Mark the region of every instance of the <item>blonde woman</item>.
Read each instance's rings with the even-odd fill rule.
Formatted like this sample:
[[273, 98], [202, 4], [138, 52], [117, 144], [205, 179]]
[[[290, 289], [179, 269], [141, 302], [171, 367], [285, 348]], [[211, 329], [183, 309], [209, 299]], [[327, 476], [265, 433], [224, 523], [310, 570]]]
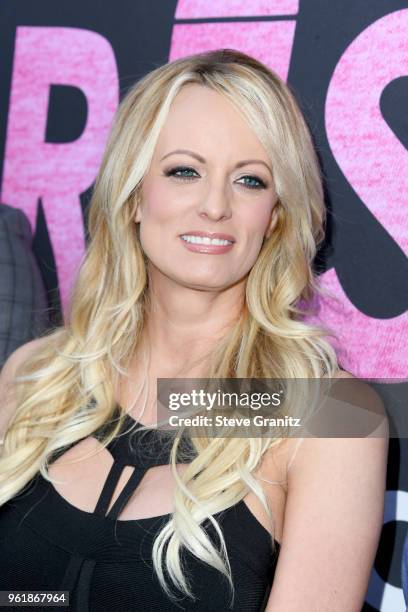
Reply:
[[320, 174], [310, 136], [291, 90], [265, 66], [240, 52], [224, 50], [184, 58], [153, 70], [131, 88], [120, 105], [96, 182], [89, 213], [90, 243], [75, 284], [66, 325], [16, 350], [1, 373], [1, 423], [4, 440], [0, 469], [0, 590], [70, 591], [70, 609], [80, 612], [124, 610], [245, 610], [358, 612], [362, 606], [382, 526], [388, 434], [364, 438], [280, 438], [191, 438], [185, 448], [177, 436], [169, 449], [163, 433], [148, 427], [156, 422], [156, 382], [158, 378], [331, 378], [352, 376], [340, 369], [324, 329], [302, 323], [299, 302], [318, 290], [311, 266], [324, 231], [325, 213]]

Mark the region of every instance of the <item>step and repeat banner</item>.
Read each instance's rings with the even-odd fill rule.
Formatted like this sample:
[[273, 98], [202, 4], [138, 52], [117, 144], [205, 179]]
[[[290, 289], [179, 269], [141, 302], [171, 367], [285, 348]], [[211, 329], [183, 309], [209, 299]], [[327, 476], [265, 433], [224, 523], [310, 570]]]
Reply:
[[388, 411], [391, 433], [386, 500], [383, 531], [363, 610], [405, 611], [400, 572], [402, 548], [408, 525], [408, 436], [406, 424], [408, 381], [408, 3], [395, 0], [194, 0], [123, 0], [119, 4], [108, 0], [57, 2], [50, 0], [3, 0], [0, 5], [0, 203], [23, 210], [33, 233], [32, 247], [56, 322], [63, 320], [72, 281], [87, 245], [86, 210], [114, 112], [128, 87], [153, 68], [185, 55], [218, 48], [232, 48], [247, 52], [270, 67], [292, 86], [310, 126], [324, 173], [329, 220], [326, 240], [315, 263], [321, 284], [334, 298], [319, 299], [319, 319], [335, 330], [338, 338], [337, 348], [342, 367], [359, 377], [373, 379]]

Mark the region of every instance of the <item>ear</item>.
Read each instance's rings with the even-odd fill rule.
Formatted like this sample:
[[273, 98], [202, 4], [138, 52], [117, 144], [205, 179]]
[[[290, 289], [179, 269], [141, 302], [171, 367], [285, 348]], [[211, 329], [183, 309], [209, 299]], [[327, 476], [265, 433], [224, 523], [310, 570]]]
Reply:
[[267, 229], [265, 233], [265, 238], [268, 239], [272, 233], [275, 227], [279, 217], [279, 213], [278, 209], [279, 205], [279, 200], [277, 200], [274, 205], [271, 214], [271, 219]]

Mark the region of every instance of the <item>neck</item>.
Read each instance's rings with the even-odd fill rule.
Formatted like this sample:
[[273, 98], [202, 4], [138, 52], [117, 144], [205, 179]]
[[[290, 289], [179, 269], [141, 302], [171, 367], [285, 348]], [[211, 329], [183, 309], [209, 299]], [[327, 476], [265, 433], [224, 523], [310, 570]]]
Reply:
[[183, 367], [208, 352], [236, 321], [243, 307], [245, 294], [245, 285], [242, 281], [224, 290], [203, 290], [184, 287], [171, 281], [155, 282], [149, 282], [148, 305], [146, 325], [146, 333], [152, 358], [152, 362], [166, 369], [178, 367]]

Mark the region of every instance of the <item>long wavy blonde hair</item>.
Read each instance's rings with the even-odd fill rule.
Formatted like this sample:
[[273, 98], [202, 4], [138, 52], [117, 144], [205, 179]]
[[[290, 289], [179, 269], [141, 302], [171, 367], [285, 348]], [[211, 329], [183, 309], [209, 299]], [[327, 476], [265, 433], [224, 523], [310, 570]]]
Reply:
[[[265, 241], [247, 279], [245, 304], [238, 319], [212, 350], [208, 378], [314, 378], [334, 376], [338, 368], [337, 355], [325, 336], [334, 335], [329, 329], [304, 323], [302, 305], [320, 291], [312, 266], [318, 245], [323, 239], [326, 220], [321, 173], [308, 128], [290, 88], [263, 64], [238, 51], [226, 49], [190, 56], [158, 67], [138, 81], [125, 95], [116, 114], [92, 196], [88, 217], [89, 244], [75, 280], [65, 324], [48, 331], [43, 345], [20, 364], [14, 382], [16, 408], [5, 435], [0, 467], [0, 505], [15, 496], [39, 471], [47, 480], [49, 463], [55, 452], [89, 435], [112, 419], [118, 407], [114, 393], [121, 376], [125, 376], [133, 354], [141, 344], [149, 300], [146, 261], [134, 223], [140, 188], [171, 103], [184, 84], [197, 83], [223, 94], [243, 115], [267, 151], [272, 164], [277, 197], [278, 220], [273, 232]], [[270, 438], [194, 438], [196, 455], [182, 476], [175, 467], [178, 438], [174, 440], [171, 455], [172, 472], [175, 479], [174, 512], [154, 541], [153, 564], [163, 589], [172, 597], [174, 586], [193, 597], [182, 568], [180, 553], [183, 547], [223, 573], [233, 588], [227, 552], [221, 530], [213, 515], [239, 502], [250, 490], [256, 494], [272, 519], [262, 487], [254, 474], [267, 450], [282, 440]], [[119, 405], [120, 417], [100, 442], [105, 446], [120, 432], [126, 412]], [[202, 525], [208, 517], [220, 537], [220, 547], [214, 546]]]

